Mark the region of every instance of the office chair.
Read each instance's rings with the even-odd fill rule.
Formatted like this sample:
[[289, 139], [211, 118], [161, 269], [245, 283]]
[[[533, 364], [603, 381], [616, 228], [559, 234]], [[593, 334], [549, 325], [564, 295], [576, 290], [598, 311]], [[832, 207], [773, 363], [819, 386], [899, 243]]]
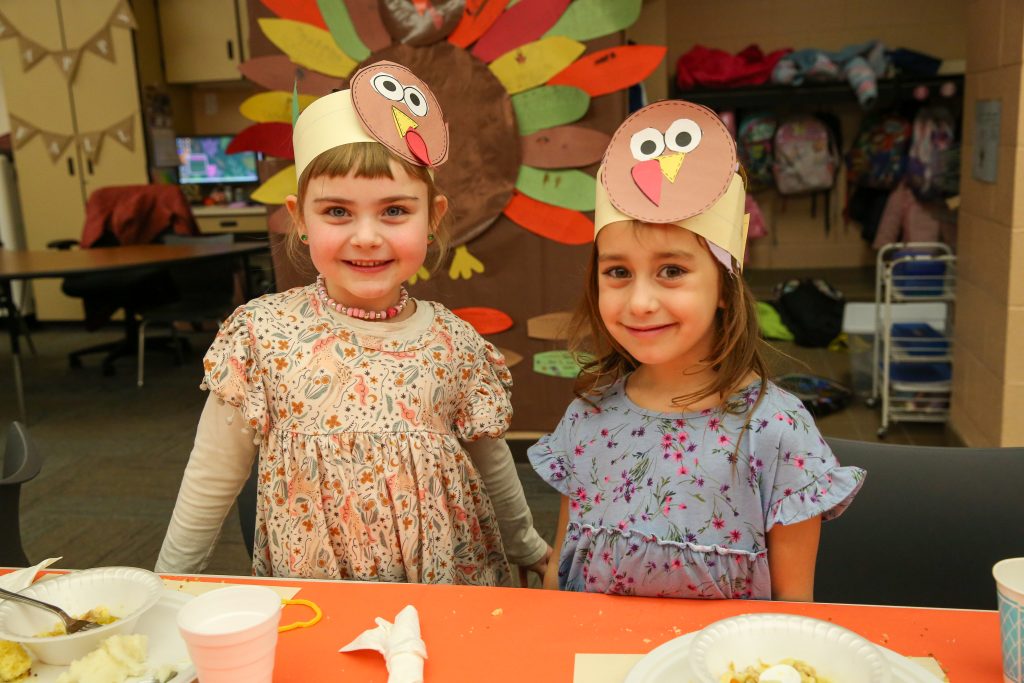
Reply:
[[0, 482], [0, 519], [4, 520], [0, 527], [0, 566], [21, 567], [29, 566], [30, 563], [23, 549], [20, 527], [20, 495], [21, 485], [33, 479], [40, 473], [43, 457], [31, 439], [24, 424], [14, 421], [8, 428]]
[[841, 517], [823, 525], [815, 575], [815, 601], [826, 602], [984, 609], [996, 609], [995, 587], [990, 569], [1000, 559], [1024, 556], [1024, 498], [1020, 494], [1020, 482], [1024, 481], [1024, 448], [962, 448], [906, 446], [828, 438], [828, 442], [842, 465], [855, 465], [868, 471], [861, 491]]
[[[235, 274], [232, 261], [223, 259], [208, 259], [168, 268], [176, 296], [172, 302], [150, 308], [143, 313], [138, 327], [137, 354], [137, 386], [142, 387], [144, 383], [144, 362], [147, 328], [153, 325], [163, 325], [170, 329], [170, 347], [175, 351], [178, 364], [182, 361], [181, 350], [188, 347], [187, 340], [178, 338], [176, 322], [186, 322], [196, 325], [207, 321], [222, 322], [235, 307]], [[230, 244], [234, 242], [234, 234], [199, 236], [167, 235], [161, 238], [162, 243], [170, 245], [211, 244]]]
[[[50, 248], [66, 249], [75, 246], [90, 248], [153, 243], [166, 234], [194, 235], [199, 232], [188, 203], [179, 187], [171, 185], [138, 185], [99, 188], [90, 195], [86, 208], [86, 218], [81, 240], [58, 240], [48, 244]], [[106, 354], [102, 363], [103, 375], [113, 375], [115, 359], [136, 354], [138, 339], [138, 315], [147, 310], [173, 301], [176, 295], [172, 278], [166, 267], [150, 267], [68, 276], [62, 282], [62, 291], [68, 296], [82, 298], [86, 314], [86, 329], [95, 330], [106, 324], [117, 310], [124, 309], [124, 337], [115, 342], [96, 345], [69, 353], [69, 362], [72, 367], [81, 367], [83, 356], [98, 353]]]

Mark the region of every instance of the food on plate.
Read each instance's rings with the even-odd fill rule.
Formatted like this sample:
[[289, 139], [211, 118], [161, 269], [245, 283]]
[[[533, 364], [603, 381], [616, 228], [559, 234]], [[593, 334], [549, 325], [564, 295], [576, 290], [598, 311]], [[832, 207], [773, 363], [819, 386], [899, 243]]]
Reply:
[[828, 679], [819, 676], [813, 667], [803, 661], [792, 659], [784, 659], [773, 665], [762, 661], [756, 666], [749, 666], [741, 671], [736, 671], [734, 664], [730, 664], [729, 670], [720, 677], [720, 683], [831, 683]]
[[[112, 615], [107, 607], [103, 606], [98, 606], [81, 615], [73, 618], [84, 620], [101, 625], [107, 625], [113, 623], [118, 620], [118, 617]], [[63, 623], [58, 623], [53, 630], [39, 634], [35, 637], [53, 637], [66, 635], [65, 627]]]
[[31, 660], [24, 648], [18, 643], [0, 640], [0, 683], [20, 683], [27, 680], [31, 665]]
[[81, 658], [73, 661], [66, 672], [57, 679], [57, 683], [122, 683], [130, 676], [140, 676], [146, 672], [147, 647], [147, 635], [114, 635], [104, 640], [100, 647]]

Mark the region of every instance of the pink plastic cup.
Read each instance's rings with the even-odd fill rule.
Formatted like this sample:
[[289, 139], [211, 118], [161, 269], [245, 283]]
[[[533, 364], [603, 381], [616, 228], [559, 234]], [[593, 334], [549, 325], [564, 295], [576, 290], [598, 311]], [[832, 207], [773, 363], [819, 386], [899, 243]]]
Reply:
[[281, 609], [281, 598], [267, 587], [246, 585], [217, 589], [201, 595], [186, 604], [179, 612], [177, 619], [178, 627], [186, 644], [200, 683], [268, 683], [272, 681], [276, 646]]

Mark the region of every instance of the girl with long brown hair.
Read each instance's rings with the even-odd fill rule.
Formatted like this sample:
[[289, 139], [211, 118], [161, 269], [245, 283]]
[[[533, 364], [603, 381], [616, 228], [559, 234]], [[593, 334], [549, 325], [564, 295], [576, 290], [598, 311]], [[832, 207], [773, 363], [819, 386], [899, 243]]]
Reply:
[[544, 585], [569, 590], [652, 596], [811, 600], [820, 521], [840, 515], [859, 489], [864, 473], [856, 468], [840, 467], [799, 400], [770, 382], [762, 351], [753, 299], [741, 273], [745, 241], [744, 189], [731, 136], [714, 113], [695, 104], [675, 101], [649, 105], [626, 120], [613, 137], [598, 175], [595, 237], [584, 299], [578, 312], [574, 346], [582, 365], [576, 396], [556, 430], [529, 450], [534, 469], [563, 496], [556, 545], [561, 552], [559, 562], [550, 562]]

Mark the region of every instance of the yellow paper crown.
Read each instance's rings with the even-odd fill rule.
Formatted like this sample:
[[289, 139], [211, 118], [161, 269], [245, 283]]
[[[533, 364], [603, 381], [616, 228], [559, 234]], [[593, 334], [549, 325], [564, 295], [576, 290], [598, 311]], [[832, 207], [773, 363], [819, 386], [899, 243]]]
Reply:
[[314, 158], [323, 152], [338, 146], [360, 142], [378, 142], [364, 127], [357, 113], [353, 103], [350, 90], [342, 90], [322, 97], [311, 103], [299, 116], [293, 129], [293, 145], [295, 156], [296, 178], [301, 177], [302, 172]]

